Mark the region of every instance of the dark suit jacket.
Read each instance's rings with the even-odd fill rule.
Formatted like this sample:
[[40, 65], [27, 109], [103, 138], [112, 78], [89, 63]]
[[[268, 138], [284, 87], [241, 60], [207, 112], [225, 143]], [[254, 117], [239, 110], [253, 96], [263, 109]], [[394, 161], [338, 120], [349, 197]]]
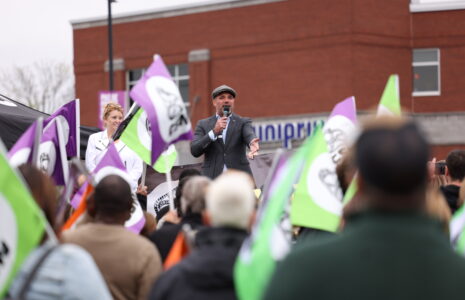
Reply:
[[217, 118], [213, 116], [199, 121], [196, 127], [194, 137], [191, 143], [191, 153], [194, 157], [198, 157], [203, 154], [206, 156], [202, 167], [202, 174], [211, 178], [215, 178], [223, 172], [224, 164], [229, 169], [237, 169], [247, 172], [252, 175], [248, 160], [246, 156], [246, 148], [256, 136], [251, 125], [251, 120], [248, 118], [243, 118], [236, 114], [232, 114], [226, 133], [226, 144], [223, 143], [223, 140], [218, 138], [216, 141], [212, 141], [207, 133], [214, 128]]

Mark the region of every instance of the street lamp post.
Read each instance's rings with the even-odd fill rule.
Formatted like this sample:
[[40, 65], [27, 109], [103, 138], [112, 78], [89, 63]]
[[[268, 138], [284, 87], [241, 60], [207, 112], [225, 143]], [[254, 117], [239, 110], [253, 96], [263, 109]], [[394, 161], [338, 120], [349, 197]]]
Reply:
[[113, 73], [113, 60], [112, 31], [112, 22], [111, 3], [117, 1], [113, 0], [108, 0], [108, 45], [109, 65], [109, 90], [112, 91], [114, 90]]

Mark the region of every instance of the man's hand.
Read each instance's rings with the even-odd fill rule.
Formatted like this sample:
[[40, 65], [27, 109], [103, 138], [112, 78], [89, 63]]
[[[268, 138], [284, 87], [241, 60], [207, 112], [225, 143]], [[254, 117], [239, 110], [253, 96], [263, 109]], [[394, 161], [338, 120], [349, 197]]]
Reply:
[[147, 196], [148, 192], [147, 190], [147, 186], [144, 185], [143, 187], [141, 184], [137, 187], [137, 189], [136, 193], [139, 194], [144, 195], [142, 196]]
[[218, 118], [216, 123], [213, 129], [213, 131], [216, 136], [220, 135], [225, 128], [226, 128], [227, 124], [227, 117], [220, 117], [222, 118]]
[[255, 156], [258, 155], [259, 145], [259, 138], [256, 138], [252, 140], [249, 145], [250, 149], [250, 151], [247, 155], [249, 159], [254, 159]]

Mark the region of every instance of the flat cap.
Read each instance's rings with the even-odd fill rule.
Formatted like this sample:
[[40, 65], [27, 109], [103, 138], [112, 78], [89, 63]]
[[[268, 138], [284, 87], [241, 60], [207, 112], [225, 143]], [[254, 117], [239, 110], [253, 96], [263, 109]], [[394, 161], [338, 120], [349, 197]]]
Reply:
[[213, 99], [222, 93], [226, 92], [230, 94], [235, 98], [236, 96], [236, 91], [232, 88], [226, 85], [222, 85], [216, 88], [212, 91], [212, 99]]

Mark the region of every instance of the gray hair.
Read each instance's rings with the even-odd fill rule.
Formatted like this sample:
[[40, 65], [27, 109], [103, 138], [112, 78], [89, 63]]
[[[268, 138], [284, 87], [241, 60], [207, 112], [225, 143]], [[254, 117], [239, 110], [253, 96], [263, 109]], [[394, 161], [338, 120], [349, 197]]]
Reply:
[[255, 202], [256, 199], [253, 191], [254, 187], [253, 181], [250, 176], [246, 173], [238, 171], [229, 171], [224, 173], [214, 180], [207, 191], [206, 200], [206, 209], [209, 215], [212, 226], [217, 227], [224, 226], [242, 229], [247, 229], [250, 223], [251, 217], [254, 212]]
[[185, 183], [183, 189], [181, 199], [181, 208], [184, 215], [191, 213], [201, 213], [205, 208], [205, 199], [206, 191], [211, 182], [210, 178], [203, 176], [194, 176]]

